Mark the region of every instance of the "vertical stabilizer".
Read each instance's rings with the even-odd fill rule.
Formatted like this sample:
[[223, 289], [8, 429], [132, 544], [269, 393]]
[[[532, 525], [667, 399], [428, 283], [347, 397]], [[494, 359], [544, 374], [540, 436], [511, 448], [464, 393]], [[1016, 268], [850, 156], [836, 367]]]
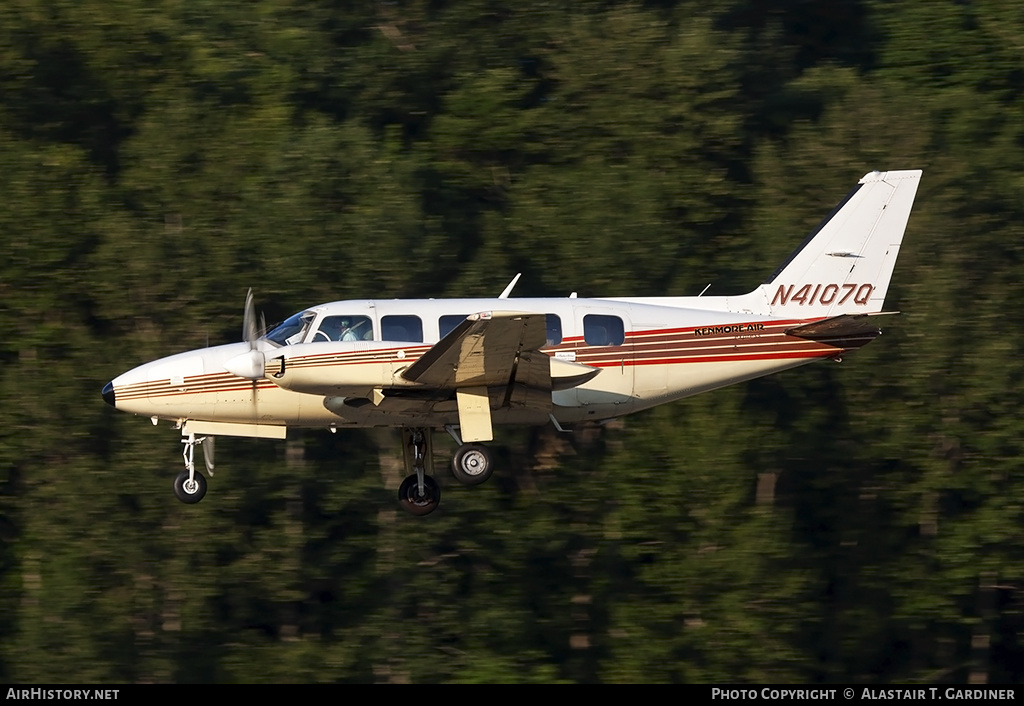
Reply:
[[865, 175], [854, 189], [764, 284], [748, 296], [764, 300], [771, 315], [803, 318], [835, 316], [846, 313], [868, 313], [881, 311], [921, 176], [921, 169], [870, 173]]

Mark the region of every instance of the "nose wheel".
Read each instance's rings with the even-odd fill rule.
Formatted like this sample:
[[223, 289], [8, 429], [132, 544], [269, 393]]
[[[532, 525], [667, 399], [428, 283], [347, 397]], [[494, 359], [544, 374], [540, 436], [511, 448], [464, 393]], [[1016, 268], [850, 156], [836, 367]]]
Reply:
[[205, 478], [201, 473], [194, 471], [190, 475], [189, 471], [183, 471], [176, 477], [173, 487], [175, 495], [181, 502], [188, 504], [194, 504], [202, 500], [206, 493], [207, 489], [207, 483]]

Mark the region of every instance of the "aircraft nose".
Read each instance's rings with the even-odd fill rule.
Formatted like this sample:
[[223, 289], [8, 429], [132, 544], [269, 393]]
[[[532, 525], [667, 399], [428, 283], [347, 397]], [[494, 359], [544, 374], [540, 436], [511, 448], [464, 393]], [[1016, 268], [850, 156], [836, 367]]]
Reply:
[[102, 393], [102, 397], [105, 402], [111, 406], [115, 406], [115, 395], [114, 388], [112, 382], [108, 382], [103, 388]]

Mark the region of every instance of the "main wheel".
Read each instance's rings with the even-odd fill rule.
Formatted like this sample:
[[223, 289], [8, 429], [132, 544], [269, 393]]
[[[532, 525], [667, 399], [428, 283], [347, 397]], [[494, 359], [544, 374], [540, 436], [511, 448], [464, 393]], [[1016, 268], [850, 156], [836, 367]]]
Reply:
[[460, 446], [452, 458], [452, 473], [459, 482], [464, 485], [476, 485], [485, 482], [491, 475], [493, 471], [493, 462], [489, 450], [483, 445], [471, 443]]
[[439, 503], [441, 494], [440, 489], [435, 480], [429, 475], [424, 475], [424, 494], [420, 497], [418, 485], [417, 476], [414, 474], [407, 477], [402, 483], [399, 489], [399, 500], [402, 508], [411, 514], [421, 516], [429, 514], [435, 510]]
[[182, 502], [188, 504], [194, 504], [202, 500], [206, 493], [207, 489], [207, 483], [205, 478], [200, 472], [194, 472], [192, 481], [189, 481], [189, 473], [184, 471], [176, 477], [173, 487], [176, 497]]

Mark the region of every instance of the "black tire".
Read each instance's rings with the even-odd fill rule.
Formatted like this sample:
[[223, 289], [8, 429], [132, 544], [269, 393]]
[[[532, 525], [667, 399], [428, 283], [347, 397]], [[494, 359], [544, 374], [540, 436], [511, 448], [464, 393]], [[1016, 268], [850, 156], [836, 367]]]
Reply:
[[416, 516], [424, 516], [434, 511], [438, 506], [441, 494], [439, 486], [433, 478], [428, 475], [424, 476], [424, 494], [421, 498], [418, 493], [418, 485], [417, 476], [414, 474], [407, 477], [402, 483], [399, 489], [399, 498], [400, 504], [405, 511]]
[[457, 481], [464, 485], [471, 486], [483, 483], [490, 477], [494, 469], [493, 459], [487, 447], [479, 444], [469, 443], [459, 447], [452, 459], [452, 472]]
[[188, 471], [184, 471], [176, 477], [173, 487], [175, 496], [182, 502], [188, 504], [195, 504], [202, 500], [207, 491], [207, 483], [205, 478], [200, 472], [194, 472], [194, 480], [193, 487], [189, 487], [188, 481], [189, 475]]

